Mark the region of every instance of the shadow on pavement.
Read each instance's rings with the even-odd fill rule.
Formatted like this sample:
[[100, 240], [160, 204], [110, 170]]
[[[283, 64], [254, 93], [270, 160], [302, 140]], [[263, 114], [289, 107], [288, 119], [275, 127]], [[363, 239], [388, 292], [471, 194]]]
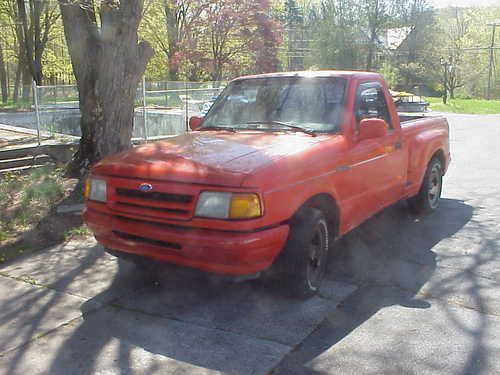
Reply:
[[[436, 255], [432, 250], [437, 243], [459, 231], [472, 217], [472, 207], [457, 200], [444, 199], [440, 210], [430, 217], [418, 220], [410, 216], [404, 204], [399, 204], [379, 214], [338, 242], [332, 255], [326, 286], [333, 289], [306, 301], [296, 301], [283, 298], [267, 291], [250, 282], [234, 284], [195, 271], [162, 265], [162, 274], [152, 282], [146, 282], [151, 275], [138, 276], [136, 269], [123, 262], [118, 262], [118, 270], [109, 286], [82, 305], [83, 319], [56, 332], [47, 343], [55, 346], [55, 354], [47, 358], [51, 366], [46, 373], [89, 373], [111, 369], [124, 373], [135, 371], [143, 372], [194, 373], [201, 368], [231, 373], [262, 373], [273, 367], [294, 347], [293, 354], [286, 357], [276, 371], [289, 374], [307, 370], [302, 366], [336, 344], [382, 308], [393, 305], [400, 305], [410, 308], [429, 308], [429, 302], [415, 297], [420, 289], [430, 278], [436, 267]], [[355, 292], [348, 288], [335, 295], [338, 280], [352, 282], [360, 286]], [[27, 350], [27, 346], [19, 348], [9, 367], [14, 370]], [[110, 295], [117, 295], [115, 299], [96, 309]], [[478, 341], [476, 347], [481, 349], [481, 332], [477, 332]], [[77, 277], [74, 269], [66, 283]], [[98, 261], [94, 254], [89, 264]], [[41, 313], [46, 314], [48, 309], [44, 308]]]
[[[431, 304], [425, 297], [437, 297], [438, 291], [431, 287], [424, 294], [418, 293], [436, 271], [436, 254], [432, 249], [442, 240], [450, 237], [466, 225], [472, 218], [474, 208], [461, 201], [450, 199], [442, 199], [440, 209], [432, 215], [421, 219], [410, 216], [405, 203], [399, 203], [379, 214], [341, 239], [336, 245], [335, 254], [331, 256], [329, 277], [337, 277], [357, 283], [360, 287], [343, 301], [333, 315], [324, 321], [313, 333], [282, 361], [281, 365], [272, 373], [279, 374], [315, 374], [324, 372], [310, 368], [311, 362], [345, 338], [383, 308], [394, 306], [401, 306], [412, 309], [429, 309]], [[470, 366], [480, 364], [484, 358], [483, 347], [484, 324], [480, 324], [477, 330], [468, 333], [474, 341], [464, 373], [479, 373], [471, 370]], [[388, 363], [393, 348], [387, 347], [385, 357], [380, 359], [382, 368], [395, 370], [397, 365]], [[454, 272], [448, 279], [442, 279], [436, 287], [443, 297], [443, 287], [453, 283], [459, 276]], [[469, 269], [466, 273], [473, 279], [473, 270]], [[479, 294], [475, 294], [477, 304], [481, 305]], [[382, 330], [375, 335], [383, 336], [387, 333]], [[356, 353], [352, 357], [356, 362]], [[459, 323], [450, 319], [455, 325]], [[399, 340], [406, 340], [403, 336]], [[357, 359], [361, 359], [360, 352]]]

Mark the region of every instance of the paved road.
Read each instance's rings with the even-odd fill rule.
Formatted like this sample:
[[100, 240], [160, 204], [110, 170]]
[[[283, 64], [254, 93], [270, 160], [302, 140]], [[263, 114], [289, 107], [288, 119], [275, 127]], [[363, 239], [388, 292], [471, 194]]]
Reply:
[[105, 254], [93, 240], [73, 241], [0, 267], [0, 373], [10, 374], [149, 373], [186, 374], [337, 374], [399, 373], [480, 374], [500, 373], [500, 194], [500, 116], [480, 116], [450, 115], [454, 161], [447, 176], [440, 211], [420, 221], [409, 215], [404, 204], [399, 204], [378, 215], [340, 241], [332, 260], [327, 282], [319, 296], [304, 302], [288, 300], [250, 283], [231, 284], [188, 270], [166, 267], [160, 277], [154, 279], [139, 273], [130, 264], [119, 262]]

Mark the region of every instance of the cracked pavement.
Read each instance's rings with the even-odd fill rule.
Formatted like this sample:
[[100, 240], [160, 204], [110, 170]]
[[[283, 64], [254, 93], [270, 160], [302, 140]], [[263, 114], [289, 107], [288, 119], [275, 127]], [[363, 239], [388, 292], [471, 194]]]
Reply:
[[191, 270], [164, 265], [156, 275], [140, 273], [134, 266], [105, 254], [93, 239], [74, 240], [0, 266], [0, 373], [11, 374], [164, 373], [171, 374], [349, 374], [394, 373], [487, 374], [500, 373], [500, 283], [500, 199], [498, 194], [500, 157], [496, 153], [500, 131], [500, 115], [482, 116], [449, 114], [453, 162], [445, 179], [441, 208], [434, 215], [418, 219], [409, 214], [404, 203], [399, 203], [377, 215], [339, 241], [331, 258], [327, 279], [319, 295], [305, 301], [286, 299], [254, 282], [233, 283]]

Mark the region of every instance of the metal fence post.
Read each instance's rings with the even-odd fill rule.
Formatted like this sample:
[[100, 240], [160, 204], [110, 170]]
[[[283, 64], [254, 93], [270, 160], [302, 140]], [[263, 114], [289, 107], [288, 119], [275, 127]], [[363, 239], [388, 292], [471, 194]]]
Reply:
[[168, 80], [165, 84], [165, 105], [167, 108], [169, 104], [168, 101], [169, 103], [168, 96]]
[[147, 143], [148, 140], [147, 122], [146, 105], [146, 85], [145, 76], [143, 76], [142, 85], [143, 109], [143, 124], [144, 138]]
[[53, 101], [54, 105], [57, 105], [57, 85], [54, 85], [50, 88], [52, 89]]
[[40, 117], [39, 113], [38, 100], [37, 85], [35, 81], [32, 81], [33, 94], [35, 110], [36, 120], [37, 138], [38, 146], [42, 145], [41, 144], [40, 135]]
[[189, 114], [188, 107], [189, 103], [188, 94], [188, 84], [186, 80], [185, 82], [185, 120], [186, 132], [189, 132], [189, 117], [188, 119]]

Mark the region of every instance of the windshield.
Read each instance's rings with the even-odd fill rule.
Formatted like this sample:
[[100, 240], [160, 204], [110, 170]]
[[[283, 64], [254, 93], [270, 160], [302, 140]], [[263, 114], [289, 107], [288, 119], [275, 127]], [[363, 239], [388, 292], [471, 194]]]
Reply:
[[203, 128], [226, 127], [233, 129], [271, 129], [290, 130], [286, 125], [291, 125], [312, 131], [321, 132], [337, 132], [340, 128], [343, 106], [343, 102], [346, 83], [344, 78], [293, 78], [274, 77], [268, 78], [245, 79], [233, 82], [226, 88], [207, 115], [203, 124]]

